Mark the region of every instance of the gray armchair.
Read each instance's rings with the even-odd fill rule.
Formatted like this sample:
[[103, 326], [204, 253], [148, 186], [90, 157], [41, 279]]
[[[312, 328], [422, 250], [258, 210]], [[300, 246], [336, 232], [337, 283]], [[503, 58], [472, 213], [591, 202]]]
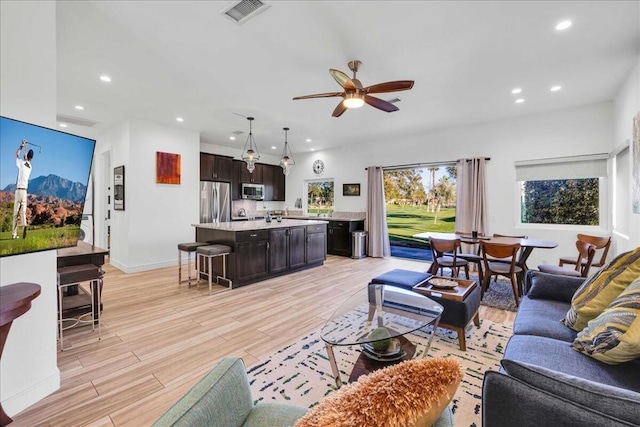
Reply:
[[260, 403], [254, 406], [243, 360], [237, 357], [229, 357], [223, 359], [199, 382], [154, 423], [154, 427], [185, 426], [232, 427], [290, 427], [307, 412], [308, 408], [291, 405], [272, 403]]

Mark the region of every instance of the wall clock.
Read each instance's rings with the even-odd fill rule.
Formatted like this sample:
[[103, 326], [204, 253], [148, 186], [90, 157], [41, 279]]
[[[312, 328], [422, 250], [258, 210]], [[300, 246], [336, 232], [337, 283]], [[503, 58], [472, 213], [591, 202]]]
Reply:
[[313, 164], [313, 169], [314, 173], [318, 175], [322, 173], [324, 170], [324, 164], [322, 160], [316, 160]]

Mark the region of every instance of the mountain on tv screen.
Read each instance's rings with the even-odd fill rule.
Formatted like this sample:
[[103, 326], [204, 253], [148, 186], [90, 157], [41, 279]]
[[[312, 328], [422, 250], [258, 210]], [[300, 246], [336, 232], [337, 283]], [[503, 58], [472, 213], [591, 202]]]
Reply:
[[0, 116], [0, 257], [73, 246], [77, 246], [95, 145], [94, 140]]

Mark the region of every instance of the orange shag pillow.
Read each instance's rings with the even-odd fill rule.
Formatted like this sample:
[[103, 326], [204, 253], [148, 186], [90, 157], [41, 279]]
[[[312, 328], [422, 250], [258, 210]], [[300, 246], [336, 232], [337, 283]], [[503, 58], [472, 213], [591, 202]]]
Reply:
[[361, 378], [356, 382], [342, 387], [325, 398], [296, 422], [295, 427], [347, 427], [383, 426], [387, 427], [432, 426], [452, 399], [463, 375], [458, 361], [452, 359], [437, 358], [409, 360], [374, 372]]

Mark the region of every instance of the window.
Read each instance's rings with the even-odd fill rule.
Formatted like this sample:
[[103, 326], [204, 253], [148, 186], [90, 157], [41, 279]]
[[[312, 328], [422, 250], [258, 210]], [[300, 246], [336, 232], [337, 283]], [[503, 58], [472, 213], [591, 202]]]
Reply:
[[606, 155], [590, 155], [550, 159], [516, 162], [516, 178], [519, 184], [520, 196], [520, 224], [553, 224], [591, 226], [598, 226], [604, 223], [606, 216], [604, 210], [605, 194], [604, 179], [607, 173]]
[[412, 238], [414, 234], [430, 231], [437, 232], [455, 232], [456, 202], [456, 184], [457, 170], [455, 164], [451, 163], [444, 164], [423, 164], [410, 168], [389, 168], [384, 170], [384, 183], [388, 231], [391, 247], [391, 256], [424, 259], [429, 256], [413, 249], [424, 249], [428, 247], [425, 241]]
[[334, 211], [334, 184], [333, 180], [319, 180], [315, 181], [306, 181], [307, 191], [307, 201], [306, 208], [307, 210], [306, 215], [322, 215], [330, 213]]

